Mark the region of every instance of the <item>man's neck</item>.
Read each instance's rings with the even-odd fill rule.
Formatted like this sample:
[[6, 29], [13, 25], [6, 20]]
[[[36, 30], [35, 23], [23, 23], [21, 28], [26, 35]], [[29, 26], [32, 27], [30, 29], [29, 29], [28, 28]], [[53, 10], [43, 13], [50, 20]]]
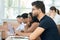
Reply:
[[45, 15], [44, 13], [40, 13], [37, 18], [38, 18], [39, 22]]

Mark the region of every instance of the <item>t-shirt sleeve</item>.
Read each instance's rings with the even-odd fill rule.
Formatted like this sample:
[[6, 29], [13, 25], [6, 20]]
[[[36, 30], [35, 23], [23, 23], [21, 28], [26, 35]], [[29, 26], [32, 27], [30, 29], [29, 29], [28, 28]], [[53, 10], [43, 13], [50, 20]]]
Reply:
[[43, 29], [48, 29], [48, 25], [49, 23], [45, 21], [44, 21], [40, 23], [39, 26], [40, 27], [45, 28]]

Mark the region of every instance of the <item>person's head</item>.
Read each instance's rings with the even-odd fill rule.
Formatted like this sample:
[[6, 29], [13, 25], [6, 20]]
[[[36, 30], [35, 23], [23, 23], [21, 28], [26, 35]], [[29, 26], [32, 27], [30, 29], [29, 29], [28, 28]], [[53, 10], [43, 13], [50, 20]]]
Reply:
[[25, 23], [29, 22], [28, 21], [28, 13], [23, 13], [22, 16], [24, 24]]
[[22, 23], [23, 19], [21, 15], [19, 15], [16, 17], [18, 22], [21, 23]]
[[32, 22], [32, 18], [33, 18], [32, 12], [31, 11], [28, 15], [29, 18], [29, 22]]
[[8, 30], [8, 23], [9, 22], [5, 21], [4, 20], [3, 25], [4, 30]]
[[36, 1], [32, 2], [32, 10], [33, 16], [37, 16], [41, 13], [45, 14], [45, 6], [43, 2], [44, 1]]
[[51, 8], [50, 6], [50, 13], [56, 13], [56, 7], [52, 6]]

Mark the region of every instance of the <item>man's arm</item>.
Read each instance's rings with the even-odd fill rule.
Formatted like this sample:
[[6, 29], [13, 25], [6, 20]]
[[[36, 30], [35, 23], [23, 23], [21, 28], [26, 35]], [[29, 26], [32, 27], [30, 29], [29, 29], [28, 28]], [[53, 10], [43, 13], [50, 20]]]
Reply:
[[41, 27], [37, 27], [35, 31], [31, 34], [29, 38], [30, 40], [34, 40], [38, 37], [43, 33], [45, 29]]

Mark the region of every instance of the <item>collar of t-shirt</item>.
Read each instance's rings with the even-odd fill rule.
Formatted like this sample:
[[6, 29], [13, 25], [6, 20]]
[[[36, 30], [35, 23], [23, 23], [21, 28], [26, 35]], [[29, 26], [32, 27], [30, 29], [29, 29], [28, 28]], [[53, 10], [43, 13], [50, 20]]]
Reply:
[[48, 15], [45, 15], [40, 21], [39, 19], [40, 22]]

